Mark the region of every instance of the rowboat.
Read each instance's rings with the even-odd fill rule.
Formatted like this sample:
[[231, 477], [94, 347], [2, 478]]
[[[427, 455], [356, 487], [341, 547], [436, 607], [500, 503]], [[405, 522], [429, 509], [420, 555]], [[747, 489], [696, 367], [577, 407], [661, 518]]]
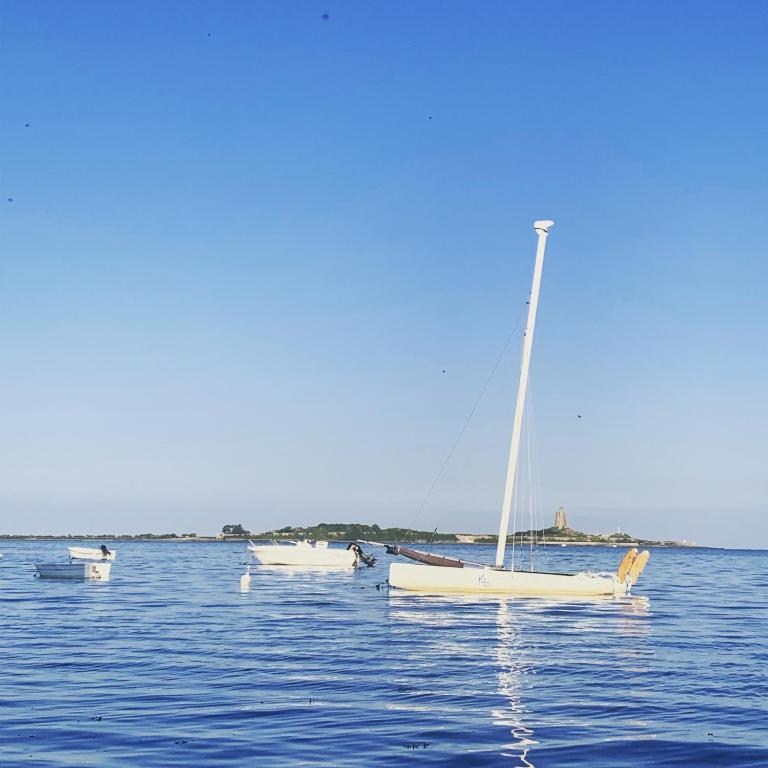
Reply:
[[37, 574], [40, 578], [57, 579], [82, 580], [87, 579], [101, 581], [109, 581], [111, 563], [107, 561], [92, 562], [86, 561], [71, 561], [67, 563], [35, 563]]

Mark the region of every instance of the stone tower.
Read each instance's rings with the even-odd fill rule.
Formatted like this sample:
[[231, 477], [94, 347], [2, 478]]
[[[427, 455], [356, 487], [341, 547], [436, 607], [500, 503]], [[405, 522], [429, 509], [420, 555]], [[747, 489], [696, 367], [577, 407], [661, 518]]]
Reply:
[[565, 529], [568, 527], [566, 513], [564, 507], [561, 505], [555, 514], [554, 528], [559, 529]]

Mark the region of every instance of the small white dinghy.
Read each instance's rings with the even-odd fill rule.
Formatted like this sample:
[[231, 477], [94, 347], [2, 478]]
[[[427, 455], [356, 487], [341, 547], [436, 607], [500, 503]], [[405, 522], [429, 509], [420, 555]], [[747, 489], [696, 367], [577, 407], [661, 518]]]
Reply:
[[37, 574], [40, 578], [80, 580], [88, 579], [100, 581], [109, 581], [111, 562], [107, 561], [92, 562], [81, 560], [64, 563], [35, 563]]
[[345, 549], [329, 547], [327, 541], [300, 540], [287, 542], [274, 542], [260, 546], [249, 540], [248, 549], [259, 562], [264, 565], [303, 566], [351, 568], [356, 567], [361, 560], [371, 566], [376, 559], [364, 554], [357, 544], [352, 543]]
[[91, 560], [105, 560], [114, 561], [116, 558], [116, 549], [109, 549], [103, 544], [100, 548], [76, 547], [67, 547], [70, 559]]

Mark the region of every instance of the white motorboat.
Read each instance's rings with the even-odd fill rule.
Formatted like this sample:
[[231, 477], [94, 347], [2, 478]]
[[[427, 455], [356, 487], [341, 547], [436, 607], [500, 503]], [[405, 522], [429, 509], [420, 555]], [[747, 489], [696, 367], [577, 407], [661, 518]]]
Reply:
[[401, 546], [387, 546], [389, 554], [401, 555], [421, 563], [417, 565], [398, 563], [390, 564], [388, 583], [392, 587], [420, 593], [480, 593], [526, 595], [568, 596], [627, 595], [645, 566], [650, 554], [646, 551], [640, 554], [633, 548], [627, 552], [616, 573], [602, 573], [582, 572], [570, 574], [505, 569], [505, 554], [511, 507], [516, 494], [516, 478], [527, 383], [546, 240], [553, 221], [543, 220], [534, 222], [534, 229], [538, 237], [538, 243], [526, 325], [524, 333], [521, 367], [496, 555], [495, 564], [468, 563], [456, 558], [439, 556]]
[[105, 560], [114, 561], [116, 558], [116, 549], [108, 549], [105, 545], [101, 545], [101, 547], [97, 548], [79, 547], [75, 546], [67, 548], [70, 559], [91, 560]]
[[36, 563], [35, 567], [39, 578], [81, 580], [87, 579], [101, 581], [109, 581], [111, 566], [111, 562], [107, 561], [90, 562], [83, 560], [64, 563]]
[[361, 560], [367, 564], [372, 565], [375, 559], [363, 553], [357, 544], [351, 543], [344, 549], [337, 547], [330, 547], [327, 541], [300, 540], [296, 541], [276, 542], [262, 545], [249, 541], [248, 549], [262, 565], [305, 566], [351, 568], [356, 567]]

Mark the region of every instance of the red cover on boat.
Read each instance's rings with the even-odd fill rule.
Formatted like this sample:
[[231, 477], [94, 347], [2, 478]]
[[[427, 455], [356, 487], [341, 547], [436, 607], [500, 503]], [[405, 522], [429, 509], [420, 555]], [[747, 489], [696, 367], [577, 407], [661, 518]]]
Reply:
[[463, 568], [465, 563], [458, 559], [429, 554], [417, 550], [413, 550], [405, 547], [398, 546], [396, 547], [388, 547], [387, 549], [391, 554], [400, 555], [416, 561], [435, 566]]

